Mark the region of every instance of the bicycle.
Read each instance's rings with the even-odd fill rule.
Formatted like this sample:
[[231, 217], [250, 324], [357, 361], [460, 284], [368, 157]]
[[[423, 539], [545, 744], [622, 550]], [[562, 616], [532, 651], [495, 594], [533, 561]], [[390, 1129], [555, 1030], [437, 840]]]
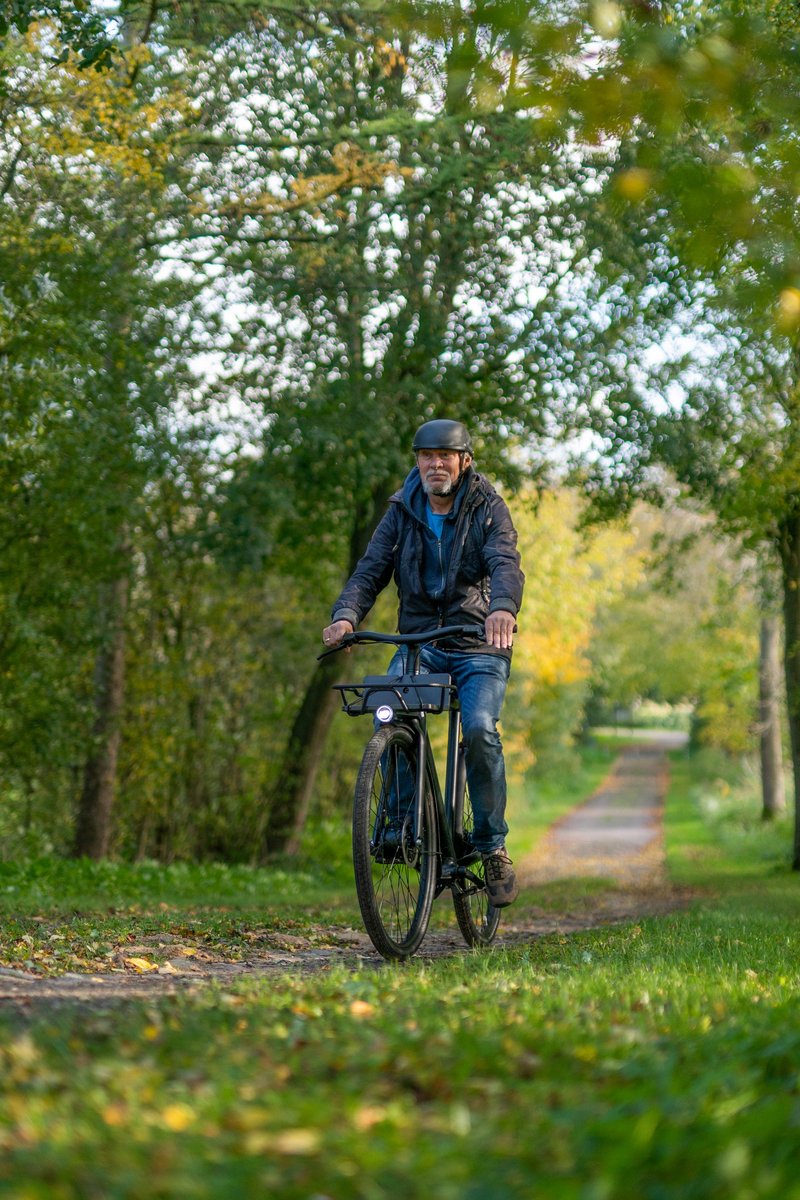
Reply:
[[[352, 835], [356, 891], [364, 925], [376, 951], [389, 960], [406, 959], [418, 949], [426, 933], [435, 899], [446, 889], [451, 890], [457, 922], [466, 943], [472, 947], [490, 945], [496, 934], [501, 913], [488, 902], [481, 854], [472, 844], [473, 815], [467, 787], [460, 707], [450, 675], [419, 672], [421, 647], [458, 636], [483, 636], [482, 627], [458, 625], [407, 635], [361, 631], [346, 635], [342, 642], [319, 658], [359, 643], [385, 643], [408, 647], [411, 656], [402, 675], [366, 676], [361, 684], [337, 684], [344, 712], [353, 717], [371, 713], [377, 726], [366, 747], [355, 786]], [[445, 784], [442, 792], [427, 727], [427, 715], [446, 711], [449, 715]]]

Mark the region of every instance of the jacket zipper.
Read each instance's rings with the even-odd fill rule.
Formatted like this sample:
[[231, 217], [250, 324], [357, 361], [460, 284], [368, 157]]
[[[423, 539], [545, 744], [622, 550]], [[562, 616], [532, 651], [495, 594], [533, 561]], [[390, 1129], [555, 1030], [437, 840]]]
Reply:
[[447, 584], [443, 598], [442, 611], [446, 614], [450, 592], [449, 584], [453, 575], [453, 565], [456, 560], [456, 554], [458, 550], [458, 561], [460, 562], [463, 555], [463, 550], [469, 531], [468, 515], [481, 501], [481, 495], [476, 491], [473, 497], [469, 497], [470, 503], [463, 504], [459, 516], [459, 525], [456, 534], [450, 560]]

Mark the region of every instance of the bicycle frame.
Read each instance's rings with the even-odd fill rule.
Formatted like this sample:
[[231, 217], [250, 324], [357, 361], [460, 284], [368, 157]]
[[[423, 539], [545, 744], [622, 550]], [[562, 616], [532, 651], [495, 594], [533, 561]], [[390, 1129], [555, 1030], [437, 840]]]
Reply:
[[402, 716], [395, 723], [405, 725], [413, 731], [417, 754], [417, 778], [415, 782], [414, 820], [413, 830], [415, 843], [420, 845], [419, 831], [422, 827], [426, 781], [432, 790], [441, 840], [439, 850], [441, 862], [436, 894], [460, 881], [468, 880], [477, 887], [482, 887], [482, 881], [469, 870], [469, 862], [476, 861], [481, 856], [475, 850], [467, 862], [458, 862], [465, 857], [458, 849], [463, 837], [463, 802], [466, 777], [464, 758], [460, 753], [461, 727], [461, 711], [456, 699], [451, 706], [448, 716], [448, 735], [444, 793], [441, 787], [434, 754], [427, 730], [426, 716]]

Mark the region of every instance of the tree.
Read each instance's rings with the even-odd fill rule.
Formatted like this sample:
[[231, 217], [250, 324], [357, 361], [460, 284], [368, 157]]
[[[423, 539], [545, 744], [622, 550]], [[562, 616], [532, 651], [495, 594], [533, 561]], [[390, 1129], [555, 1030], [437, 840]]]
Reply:
[[[410, 465], [409, 448], [415, 426], [428, 417], [454, 411], [471, 424], [479, 445], [479, 465], [508, 479], [520, 473], [500, 450], [545, 433], [548, 377], [546, 334], [536, 363], [525, 356], [526, 333], [535, 319], [545, 327], [562, 271], [562, 244], [551, 237], [546, 214], [555, 201], [533, 191], [529, 180], [546, 176], [547, 196], [554, 195], [570, 164], [553, 160], [548, 146], [532, 148], [523, 122], [497, 111], [485, 123], [475, 108], [467, 44], [457, 21], [434, 41], [394, 38], [379, 20], [331, 13], [310, 16], [302, 35], [277, 20], [220, 51], [217, 67], [234, 85], [219, 108], [207, 104], [208, 135], [196, 135], [210, 161], [202, 176], [204, 203], [189, 208], [175, 241], [193, 239], [199, 255], [225, 263], [241, 283], [236, 339], [249, 347], [246, 366], [231, 369], [223, 386], [265, 413], [260, 457], [230, 483], [231, 504], [277, 560], [319, 592], [321, 564], [336, 564], [339, 580], [325, 589], [330, 600], [361, 554], [384, 505]], [[278, 784], [265, 813], [264, 843], [270, 852], [292, 845], [310, 799], [318, 757], [336, 700], [329, 688], [342, 664], [329, 660], [312, 674], [288, 741]], [[326, 75], [305, 68], [325, 52]], [[234, 203], [218, 203], [223, 188], [237, 195]], [[303, 563], [298, 546], [313, 546], [314, 556]], [[265, 114], [263, 96], [282, 96]]]
[[[607, 179], [598, 223], [585, 227], [596, 249], [606, 314], [620, 306], [649, 329], [648, 342], [662, 342], [660, 358], [628, 360], [629, 385], [600, 392], [572, 419], [597, 431], [607, 460], [593, 472], [604, 507], [629, 506], [637, 492], [658, 490], [657, 464], [666, 464], [683, 487], [714, 514], [721, 529], [772, 555], [781, 570], [785, 632], [784, 665], [795, 787], [794, 869], [800, 869], [800, 524], [798, 396], [800, 392], [800, 259], [795, 182], [800, 165], [797, 12], [790, 4], [729, 4], [718, 6], [613, 8], [598, 69], [573, 82], [576, 119], [585, 136], [604, 143]], [[609, 350], [628, 354], [605, 315]]]
[[[0, 240], [6, 321], [0, 330], [6, 442], [0, 523], [6, 551], [0, 583], [6, 644], [13, 668], [5, 678], [7, 711], [3, 742], [11, 770], [27, 780], [61, 779], [57, 792], [77, 794], [76, 852], [99, 856], [108, 849], [124, 688], [125, 632], [137, 506], [149, 479], [163, 464], [172, 437], [164, 418], [177, 372], [171, 368], [171, 305], [187, 304], [187, 291], [149, 276], [139, 231], [165, 190], [170, 134], [181, 121], [182, 105], [167, 82], [148, 79], [148, 52], [131, 46], [131, 60], [141, 69], [142, 85], [134, 97], [127, 76], [80, 73], [70, 64], [49, 67], [50, 29], [40, 28], [4, 46], [4, 89], [1, 103], [3, 192], [0, 202]], [[42, 764], [40, 739], [46, 738], [53, 758]], [[94, 684], [87, 662], [95, 657]]]
[[775, 616], [765, 615], [761, 619], [760, 632], [759, 710], [759, 742], [762, 788], [762, 812], [764, 819], [770, 820], [785, 809], [785, 800], [782, 764], [782, 745], [780, 712], [782, 699], [780, 685], [780, 635], [779, 622]]

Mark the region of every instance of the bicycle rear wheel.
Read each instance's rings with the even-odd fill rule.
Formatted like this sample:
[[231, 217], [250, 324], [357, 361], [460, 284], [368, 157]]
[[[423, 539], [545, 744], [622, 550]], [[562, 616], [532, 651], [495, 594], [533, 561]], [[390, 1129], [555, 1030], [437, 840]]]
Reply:
[[[415, 740], [411, 731], [402, 727], [387, 725], [377, 730], [366, 747], [355, 789], [353, 820], [353, 853], [356, 890], [365, 928], [373, 944], [380, 954], [389, 959], [406, 959], [419, 947], [427, 928], [433, 903], [437, 872], [437, 834], [432, 797], [427, 787], [419, 846], [413, 835], [413, 816], [402, 811], [410, 800], [409, 789], [416, 777], [417, 758]], [[402, 799], [397, 796], [402, 781], [406, 786]]]
[[459, 862], [466, 863], [471, 873], [481, 881], [479, 885], [468, 879], [457, 881], [453, 888], [453, 900], [457, 923], [467, 944], [472, 947], [489, 945], [496, 935], [500, 919], [500, 910], [491, 905], [484, 884], [484, 867], [479, 853], [471, 849], [471, 840], [474, 827], [474, 814], [468, 791], [465, 787], [463, 821], [463, 841], [464, 855], [459, 857]]

